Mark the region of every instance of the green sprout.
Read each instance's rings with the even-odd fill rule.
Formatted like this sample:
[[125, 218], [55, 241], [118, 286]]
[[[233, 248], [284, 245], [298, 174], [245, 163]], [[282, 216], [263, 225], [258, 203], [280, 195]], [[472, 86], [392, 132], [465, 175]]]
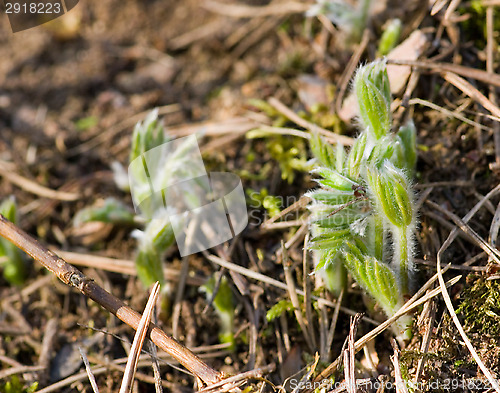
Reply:
[[30, 385], [26, 385], [26, 383], [21, 380], [17, 375], [13, 375], [10, 379], [0, 385], [0, 391], [7, 393], [34, 393], [38, 388], [38, 382], [34, 382]]
[[[309, 207], [312, 214], [310, 228], [312, 237], [309, 246], [314, 252], [316, 266], [328, 289], [337, 294], [345, 287], [348, 273], [377, 303], [387, 316], [391, 316], [403, 305], [404, 295], [411, 293], [411, 284], [415, 268], [413, 262], [416, 215], [413, 190], [410, 179], [413, 174], [416, 161], [416, 129], [411, 121], [394, 133], [390, 132], [392, 122], [390, 109], [391, 97], [385, 61], [376, 61], [359, 69], [354, 80], [354, 89], [358, 100], [362, 130], [348, 154], [342, 146], [333, 147], [318, 135], [313, 135], [310, 141], [312, 152], [316, 159], [316, 165], [312, 172], [320, 178], [316, 180], [321, 187], [306, 194], [313, 200]], [[410, 321], [408, 316], [395, 326], [398, 335], [403, 331], [403, 337], [408, 338], [409, 331], [406, 327]]]
[[[113, 163], [112, 167], [115, 177], [115, 182], [119, 188], [125, 191], [130, 191], [130, 180], [140, 193], [139, 197], [145, 197], [145, 202], [140, 204], [138, 213], [134, 214], [129, 208], [122, 203], [112, 198], [107, 199], [103, 206], [94, 206], [83, 209], [75, 217], [74, 224], [79, 225], [84, 222], [95, 221], [110, 222], [116, 224], [123, 224], [135, 226], [140, 225], [143, 229], [136, 229], [131, 233], [138, 241], [135, 261], [138, 276], [144, 285], [148, 287], [155, 282], [159, 281], [164, 291], [168, 291], [163, 274], [162, 262], [167, 251], [175, 242], [174, 232], [169, 217], [169, 207], [157, 207], [150, 197], [151, 191], [150, 184], [151, 180], [148, 175], [141, 167], [131, 165], [129, 173], [118, 163]], [[131, 149], [129, 157], [130, 164], [145, 153], [171, 140], [166, 134], [164, 126], [158, 119], [158, 110], [153, 110], [142, 122], [138, 122], [133, 131]], [[183, 167], [190, 169], [183, 160], [184, 150], [188, 148], [187, 143], [178, 145], [175, 151], [168, 157], [149, 175], [154, 176], [157, 183], [166, 184], [174, 172]]]
[[[23, 256], [18, 248], [4, 238], [0, 238], [0, 264], [3, 268], [3, 276], [10, 284], [19, 286], [24, 283], [26, 276], [26, 268]], [[0, 214], [16, 225], [18, 221], [17, 214], [17, 206], [14, 197], [7, 198], [0, 205]]]
[[226, 343], [230, 344], [230, 349], [234, 350], [235, 346], [234, 329], [235, 307], [233, 295], [230, 287], [225, 276], [222, 277], [219, 283], [215, 297], [212, 299], [216, 285], [216, 279], [214, 275], [199, 289], [205, 293], [208, 301], [213, 300], [213, 305], [219, 319], [219, 339], [221, 343]]
[[385, 24], [384, 32], [383, 32], [379, 42], [377, 53], [378, 56], [384, 56], [388, 54], [397, 44], [400, 38], [402, 25], [401, 20], [396, 18], [389, 21]]

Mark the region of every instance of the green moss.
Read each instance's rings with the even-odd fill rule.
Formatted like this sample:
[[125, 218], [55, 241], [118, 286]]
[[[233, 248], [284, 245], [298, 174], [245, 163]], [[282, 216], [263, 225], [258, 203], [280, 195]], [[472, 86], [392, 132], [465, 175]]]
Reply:
[[475, 281], [473, 285], [465, 288], [461, 296], [461, 303], [457, 310], [457, 314], [463, 321], [465, 331], [469, 333], [479, 333], [484, 336], [493, 337], [500, 337], [500, 283], [495, 280], [487, 280], [480, 278]]

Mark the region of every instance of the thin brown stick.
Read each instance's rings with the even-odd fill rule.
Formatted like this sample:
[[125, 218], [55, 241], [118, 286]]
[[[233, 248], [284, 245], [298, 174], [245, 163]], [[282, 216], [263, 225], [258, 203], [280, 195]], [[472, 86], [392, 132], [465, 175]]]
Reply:
[[454, 73], [448, 72], [444, 72], [443, 76], [445, 80], [452, 84], [480, 104], [494, 115], [500, 118], [500, 108], [493, 103], [477, 89], [471, 84], [464, 79], [460, 77]]
[[[40, 263], [59, 278], [63, 283], [77, 288], [82, 293], [96, 302], [128, 325], [137, 330], [140, 321], [141, 315], [128, 306], [122, 301], [109, 293], [99, 286], [91, 279], [40, 244], [39, 242], [0, 215], [0, 235], [14, 244]], [[223, 378], [220, 373], [210, 367], [188, 349], [170, 337], [152, 323], [148, 334], [151, 340], [185, 367], [202, 381], [209, 385], [219, 381]]]
[[356, 393], [355, 364], [355, 347], [354, 349], [355, 342], [355, 338], [357, 330], [357, 327], [361, 318], [361, 313], [351, 318], [347, 347], [344, 351], [344, 372], [346, 385], [346, 389], [348, 393]]
[[439, 63], [428, 61], [418, 61], [394, 59], [388, 59], [386, 63], [397, 65], [406, 65], [421, 68], [426, 68], [435, 72], [440, 72], [447, 71], [470, 78], [500, 87], [500, 75], [487, 72], [483, 70], [447, 63]]
[[251, 18], [278, 15], [285, 15], [297, 13], [302, 13], [306, 11], [311, 7], [307, 4], [304, 4], [300, 2], [293, 2], [265, 5], [267, 6], [254, 6], [220, 3], [216, 1], [207, 0], [201, 4], [202, 7], [210, 11], [218, 14], [236, 18]]
[[143, 314], [140, 321], [139, 326], [135, 334], [133, 342], [127, 362], [120, 389], [120, 393], [129, 393], [131, 390], [141, 351], [146, 337], [147, 331], [151, 321], [151, 317], [153, 313], [155, 304], [159, 296], [160, 288], [158, 280], [153, 287]]

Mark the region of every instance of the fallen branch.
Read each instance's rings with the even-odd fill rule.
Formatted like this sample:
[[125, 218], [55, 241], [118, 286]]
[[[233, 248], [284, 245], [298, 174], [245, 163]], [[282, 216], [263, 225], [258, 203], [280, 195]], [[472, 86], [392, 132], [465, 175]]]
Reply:
[[[0, 214], [0, 235], [14, 244], [40, 263], [59, 278], [63, 283], [77, 288], [82, 293], [96, 302], [128, 325], [137, 330], [142, 315], [132, 309], [123, 302], [106, 291], [83, 273], [43, 246], [39, 242], [6, 219]], [[148, 334], [150, 339], [159, 347], [179, 362], [205, 384], [210, 385], [221, 381], [222, 375], [210, 367], [187, 348], [170, 337], [155, 325], [151, 324]]]

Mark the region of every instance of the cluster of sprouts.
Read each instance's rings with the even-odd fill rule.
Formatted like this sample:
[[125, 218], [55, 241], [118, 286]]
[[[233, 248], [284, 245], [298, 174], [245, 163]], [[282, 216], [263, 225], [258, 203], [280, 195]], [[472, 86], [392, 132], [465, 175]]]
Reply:
[[[411, 180], [416, 162], [416, 130], [411, 120], [395, 133], [391, 132], [392, 120], [390, 106], [392, 102], [385, 61], [380, 60], [359, 68], [354, 80], [354, 88], [359, 106], [361, 132], [348, 154], [341, 145], [333, 147], [317, 134], [311, 138], [311, 147], [317, 163], [313, 171], [321, 188], [307, 193], [312, 200], [310, 207], [312, 214], [310, 248], [314, 250], [316, 266], [329, 290], [337, 294], [345, 287], [348, 273], [377, 303], [388, 316], [392, 316], [403, 304], [404, 295], [411, 293], [411, 284], [415, 270], [413, 260], [416, 213]], [[405, 320], [396, 327], [398, 333], [405, 332]]]

